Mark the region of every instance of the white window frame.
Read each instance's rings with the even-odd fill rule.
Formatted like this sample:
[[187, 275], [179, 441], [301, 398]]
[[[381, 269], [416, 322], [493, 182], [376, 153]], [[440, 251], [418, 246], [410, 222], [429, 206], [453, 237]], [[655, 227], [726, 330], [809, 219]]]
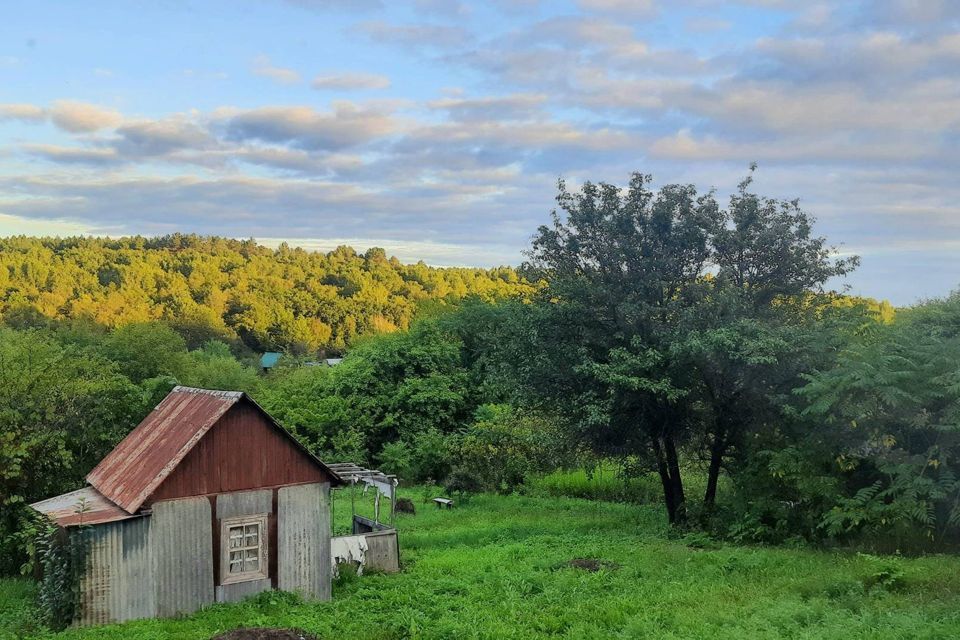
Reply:
[[[269, 551], [267, 522], [268, 518], [267, 514], [257, 514], [259, 515], [240, 516], [221, 520], [221, 585], [269, 578], [268, 568]], [[234, 573], [230, 572], [230, 557], [231, 551], [240, 551], [244, 553], [244, 562], [246, 558], [246, 552], [257, 549], [258, 569]], [[258, 525], [257, 545], [247, 545], [231, 549], [230, 544], [230, 528], [243, 527], [244, 535], [246, 535], [245, 527], [254, 525]]]

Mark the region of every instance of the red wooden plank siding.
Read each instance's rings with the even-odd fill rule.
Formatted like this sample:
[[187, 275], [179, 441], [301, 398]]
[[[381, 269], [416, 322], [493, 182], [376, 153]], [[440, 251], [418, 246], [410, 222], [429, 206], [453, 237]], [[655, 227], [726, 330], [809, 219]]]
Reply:
[[310, 482], [328, 482], [332, 479], [307, 455], [276, 429], [261, 412], [249, 403], [241, 402], [231, 407], [185, 457], [176, 468], [157, 488], [147, 502], [191, 496], [197, 496]]

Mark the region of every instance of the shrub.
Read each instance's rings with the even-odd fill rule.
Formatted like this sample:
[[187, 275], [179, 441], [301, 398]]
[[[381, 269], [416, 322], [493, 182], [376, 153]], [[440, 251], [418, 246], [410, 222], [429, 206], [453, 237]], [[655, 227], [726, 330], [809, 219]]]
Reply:
[[459, 455], [460, 465], [475, 476], [485, 490], [509, 493], [517, 489], [530, 476], [553, 469], [564, 460], [564, 440], [555, 422], [540, 414], [519, 410], [509, 405], [483, 405], [476, 411], [476, 420], [460, 440]]

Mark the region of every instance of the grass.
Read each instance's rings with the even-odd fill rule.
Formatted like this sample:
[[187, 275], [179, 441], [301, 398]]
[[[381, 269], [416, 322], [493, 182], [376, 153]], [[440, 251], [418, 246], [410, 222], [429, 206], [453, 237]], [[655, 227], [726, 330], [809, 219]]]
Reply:
[[600, 465], [590, 472], [582, 469], [572, 470], [560, 470], [529, 481], [529, 492], [535, 495], [559, 497], [575, 497], [593, 500], [599, 500], [653, 504], [662, 500], [662, 491], [658, 478], [651, 474], [638, 477], [625, 478], [619, 475], [616, 467], [610, 463]]
[[[613, 462], [605, 462], [591, 469], [558, 470], [538, 478], [528, 479], [526, 492], [532, 495], [560, 497], [574, 497], [587, 499], [655, 505], [662, 504], [663, 492], [659, 476], [654, 472], [628, 477], [624, 477]], [[706, 475], [703, 469], [693, 467], [683, 470], [684, 487], [687, 499], [695, 502], [702, 498], [706, 485]], [[723, 495], [728, 489], [728, 478], [722, 474], [719, 479], [719, 495]]]
[[[426, 492], [415, 488], [407, 493], [417, 503], [418, 515], [399, 517], [404, 571], [393, 575], [348, 576], [335, 585], [331, 603], [308, 603], [288, 594], [269, 592], [237, 605], [216, 605], [183, 619], [143, 621], [50, 634], [36, 628], [30, 604], [32, 585], [22, 580], [0, 580], [0, 638], [23, 637], [74, 639], [203, 639], [239, 626], [301, 627], [323, 638], [377, 639], [414, 638], [708, 638], [712, 640], [751, 638], [901, 639], [960, 637], [960, 559], [946, 555], [906, 559], [800, 549], [741, 547], [715, 543], [700, 536], [671, 536], [657, 507], [548, 496], [476, 496], [449, 512], [421, 502]], [[339, 492], [334, 516], [340, 526], [350, 517], [350, 493]], [[596, 573], [569, 565], [577, 557], [603, 560]], [[367, 510], [370, 496], [357, 500]]]

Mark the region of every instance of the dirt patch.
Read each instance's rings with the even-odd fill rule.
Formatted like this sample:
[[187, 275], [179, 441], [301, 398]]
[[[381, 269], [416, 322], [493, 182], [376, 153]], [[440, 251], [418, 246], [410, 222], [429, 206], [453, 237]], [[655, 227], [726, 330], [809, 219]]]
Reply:
[[395, 508], [397, 513], [406, 513], [410, 514], [415, 515], [416, 511], [415, 506], [413, 502], [410, 498], [397, 498]]
[[591, 572], [597, 572], [602, 569], [611, 571], [619, 569], [620, 565], [614, 562], [595, 558], [576, 558], [569, 561], [569, 566], [575, 568]]
[[296, 629], [245, 628], [233, 630], [216, 636], [210, 640], [319, 640], [315, 635]]

